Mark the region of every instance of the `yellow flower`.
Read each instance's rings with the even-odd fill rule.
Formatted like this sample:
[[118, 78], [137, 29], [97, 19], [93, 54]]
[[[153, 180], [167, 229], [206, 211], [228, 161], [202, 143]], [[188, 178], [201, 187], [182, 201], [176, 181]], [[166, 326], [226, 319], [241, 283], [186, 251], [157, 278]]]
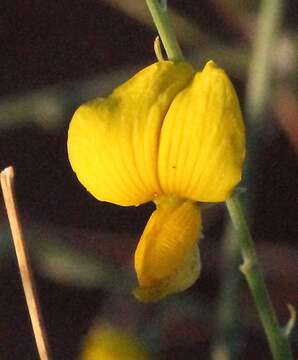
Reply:
[[97, 199], [125, 206], [137, 205], [153, 200], [157, 206], [146, 226], [135, 253], [135, 266], [139, 284], [135, 294], [142, 301], [156, 301], [169, 294], [181, 291], [192, 285], [200, 274], [200, 258], [197, 244], [202, 229], [199, 202], [223, 202], [231, 193], [240, 180], [245, 151], [244, 127], [236, 93], [227, 75], [210, 60], [201, 72], [196, 73], [189, 64], [182, 62], [160, 61], [142, 70], [129, 80], [114, 90], [112, 94], [106, 98], [98, 98], [83, 105], [76, 111], [70, 125], [68, 137], [68, 150], [70, 162], [80, 181]]
[[149, 355], [141, 343], [132, 334], [120, 330], [107, 324], [102, 325], [102, 326], [91, 329], [84, 342], [82, 352], [80, 359], [83, 360], [149, 360]]

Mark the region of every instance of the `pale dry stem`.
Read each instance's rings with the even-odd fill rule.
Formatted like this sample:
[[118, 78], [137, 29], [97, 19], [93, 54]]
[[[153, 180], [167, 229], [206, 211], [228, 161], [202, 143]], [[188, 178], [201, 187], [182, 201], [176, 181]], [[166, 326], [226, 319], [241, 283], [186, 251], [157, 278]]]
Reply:
[[14, 192], [14, 171], [13, 167], [8, 167], [0, 173], [1, 186], [8, 217], [13, 239], [23, 286], [26, 300], [32, 325], [38, 352], [41, 360], [50, 360], [49, 351], [41, 313], [36, 293], [30, 265], [27, 253], [22, 230], [17, 210]]

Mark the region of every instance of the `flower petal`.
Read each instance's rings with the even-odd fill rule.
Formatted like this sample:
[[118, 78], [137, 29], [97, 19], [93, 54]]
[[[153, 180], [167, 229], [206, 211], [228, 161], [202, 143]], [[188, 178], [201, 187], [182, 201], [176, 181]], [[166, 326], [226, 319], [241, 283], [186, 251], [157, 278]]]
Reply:
[[193, 248], [185, 254], [185, 256], [181, 265], [170, 277], [161, 281], [157, 284], [152, 286], [143, 287], [141, 286], [135, 289], [133, 293], [138, 300], [145, 303], [152, 302], [156, 302], [171, 294], [176, 293], [183, 291], [187, 289], [194, 284], [199, 277], [201, 270], [201, 262], [200, 257], [199, 248], [196, 243]]
[[210, 60], [202, 71], [197, 73], [191, 83], [181, 92], [175, 98], [168, 111], [162, 126], [158, 162], [159, 178], [162, 190], [166, 193], [170, 193], [193, 200], [211, 202], [224, 201], [240, 180], [245, 151], [244, 127], [237, 96], [233, 87], [227, 75]]
[[149, 201], [157, 194], [161, 193], [157, 172], [157, 161], [160, 131], [164, 117], [173, 99], [187, 84], [193, 76], [193, 70], [191, 66], [185, 63], [175, 63], [168, 61], [163, 61], [154, 64], [139, 72], [135, 76], [119, 87], [108, 98], [99, 98], [82, 105], [75, 113], [71, 122], [68, 135], [68, 151], [70, 162], [80, 181], [94, 197], [100, 200], [126, 206], [135, 205]]
[[149, 360], [150, 357], [142, 343], [136, 336], [127, 330], [123, 330], [108, 323], [102, 323], [98, 326], [92, 327], [84, 340], [80, 360]]
[[[147, 224], [137, 247], [135, 255], [135, 267], [140, 287], [148, 290], [153, 289], [153, 293], [157, 293], [156, 296], [164, 295], [189, 286], [193, 283], [193, 276], [186, 277], [190, 272], [195, 273], [195, 280], [198, 275], [198, 266], [193, 266], [193, 262], [189, 259], [196, 259], [195, 264], [199, 263], [192, 250], [196, 244], [201, 230], [201, 221], [200, 210], [194, 202], [171, 196], [164, 196], [156, 201], [157, 205], [157, 209], [152, 214]], [[193, 254], [188, 256], [189, 253]]]

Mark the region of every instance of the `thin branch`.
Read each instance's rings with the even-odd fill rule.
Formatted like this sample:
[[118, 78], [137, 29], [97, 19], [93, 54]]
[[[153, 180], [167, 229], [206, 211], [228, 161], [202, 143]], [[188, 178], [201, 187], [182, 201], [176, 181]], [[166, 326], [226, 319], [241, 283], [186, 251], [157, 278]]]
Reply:
[[32, 275], [31, 269], [25, 245], [24, 238], [16, 206], [14, 191], [14, 172], [13, 167], [8, 167], [0, 173], [1, 186], [8, 217], [12, 234], [19, 267], [23, 286], [34, 334], [39, 355], [41, 360], [50, 360], [49, 351], [41, 313]]
[[245, 112], [252, 126], [256, 125], [261, 121], [271, 95], [271, 91], [270, 87], [272, 79], [275, 49], [277, 42], [281, 22], [283, 18], [284, 10], [284, 2], [281, 0], [261, 0], [260, 10], [256, 26], [257, 30], [254, 41], [251, 61], [248, 75], [248, 79], [246, 93], [246, 97]]
[[275, 311], [273, 307], [257, 257], [255, 248], [246, 219], [243, 207], [237, 194], [235, 193], [232, 197], [225, 201], [233, 224], [238, 234], [241, 253], [242, 253], [243, 263], [240, 268], [246, 279], [253, 297], [260, 317], [267, 337], [272, 355], [275, 360], [289, 360], [293, 359], [289, 340], [287, 336], [285, 336], [279, 325]]
[[168, 57], [169, 60], [182, 61], [184, 58], [180, 47], [177, 41], [176, 35], [168, 14], [166, 4], [165, 2], [161, 3], [157, 0], [146, 0], [147, 5], [157, 29]]
[[220, 283], [220, 290], [218, 300], [217, 311], [215, 319], [216, 323], [216, 329], [211, 349], [211, 356], [213, 360], [223, 359], [227, 359], [231, 360], [239, 358], [241, 347], [240, 309], [240, 302], [239, 295], [242, 282], [242, 279], [236, 270], [238, 269], [241, 258], [239, 243], [235, 231], [230, 222], [226, 226], [225, 232], [222, 243], [221, 250]]

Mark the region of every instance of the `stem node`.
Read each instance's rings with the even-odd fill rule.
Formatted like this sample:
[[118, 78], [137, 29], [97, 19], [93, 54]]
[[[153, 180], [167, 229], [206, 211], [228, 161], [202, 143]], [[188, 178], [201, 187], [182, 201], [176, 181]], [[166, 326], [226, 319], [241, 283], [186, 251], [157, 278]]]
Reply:
[[245, 275], [247, 275], [251, 270], [253, 266], [252, 261], [248, 260], [246, 260], [240, 265], [239, 270]]

